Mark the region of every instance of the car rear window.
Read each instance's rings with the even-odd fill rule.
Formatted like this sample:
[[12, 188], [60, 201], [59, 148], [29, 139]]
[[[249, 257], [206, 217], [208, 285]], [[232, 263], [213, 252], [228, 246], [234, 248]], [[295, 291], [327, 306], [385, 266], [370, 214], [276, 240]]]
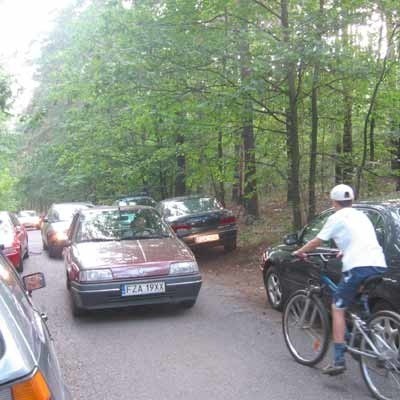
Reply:
[[80, 205], [73, 204], [70, 204], [66, 205], [61, 205], [55, 206], [52, 215], [52, 219], [55, 221], [71, 221], [72, 219], [74, 214], [80, 210], [83, 209], [89, 208], [89, 206], [84, 204]]
[[20, 211], [18, 214], [19, 217], [33, 217], [37, 215], [35, 211]]
[[200, 197], [198, 198], [191, 198], [166, 202], [163, 203], [164, 213], [167, 217], [171, 216], [176, 217], [191, 214], [210, 211], [218, 209], [224, 209], [221, 205], [215, 198], [207, 197]]

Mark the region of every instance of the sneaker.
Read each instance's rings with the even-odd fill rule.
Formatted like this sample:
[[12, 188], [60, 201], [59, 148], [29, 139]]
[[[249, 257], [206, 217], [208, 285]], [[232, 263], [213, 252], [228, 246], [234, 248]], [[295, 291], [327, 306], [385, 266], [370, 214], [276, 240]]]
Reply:
[[322, 370], [322, 374], [331, 376], [335, 376], [341, 374], [345, 372], [346, 368], [345, 364], [332, 364], [334, 365], [329, 365], [323, 368]]

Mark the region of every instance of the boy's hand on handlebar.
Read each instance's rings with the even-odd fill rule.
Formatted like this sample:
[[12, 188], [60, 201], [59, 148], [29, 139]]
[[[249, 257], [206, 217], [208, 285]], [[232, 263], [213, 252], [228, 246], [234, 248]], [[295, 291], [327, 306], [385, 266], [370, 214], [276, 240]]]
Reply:
[[292, 255], [302, 259], [306, 259], [308, 256], [306, 252], [298, 250], [297, 250], [293, 252], [292, 251]]

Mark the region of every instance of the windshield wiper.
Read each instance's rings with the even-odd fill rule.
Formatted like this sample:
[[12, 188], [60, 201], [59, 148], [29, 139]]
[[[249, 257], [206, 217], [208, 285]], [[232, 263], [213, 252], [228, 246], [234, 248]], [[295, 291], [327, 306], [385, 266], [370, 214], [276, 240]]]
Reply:
[[122, 240], [133, 240], [150, 239], [156, 239], [170, 237], [172, 236], [168, 234], [153, 234], [151, 235], [136, 235], [127, 237], [123, 237], [119, 239]]
[[93, 238], [91, 239], [84, 239], [79, 241], [79, 243], [90, 242], [101, 242], [116, 241], [120, 239], [116, 238]]

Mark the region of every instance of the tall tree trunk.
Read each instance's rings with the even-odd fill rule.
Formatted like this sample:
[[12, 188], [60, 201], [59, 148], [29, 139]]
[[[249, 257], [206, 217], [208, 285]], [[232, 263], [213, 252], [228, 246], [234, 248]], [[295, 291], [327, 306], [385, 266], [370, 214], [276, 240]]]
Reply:
[[[320, 70], [320, 62], [318, 58], [314, 66], [312, 87], [311, 104], [312, 125], [310, 147], [310, 158], [309, 177], [308, 188], [309, 192], [308, 201], [308, 222], [315, 216], [316, 210], [316, 180], [317, 158], [318, 136], [318, 121], [319, 117], [318, 112], [318, 98]], [[320, 0], [319, 13], [319, 17], [318, 22], [323, 17], [324, 0]], [[318, 23], [317, 30], [317, 39], [318, 43], [321, 42], [321, 29]]]
[[235, 147], [235, 153], [236, 169], [234, 178], [234, 182], [232, 188], [232, 199], [235, 203], [240, 204], [242, 204], [242, 187], [243, 175], [242, 170], [243, 172], [242, 152], [242, 148], [240, 144], [236, 144]]
[[219, 130], [218, 135], [218, 167], [219, 171], [218, 188], [218, 198], [222, 205], [225, 206], [225, 191], [224, 182], [222, 178], [225, 174], [224, 165], [223, 155], [224, 157], [223, 150], [223, 145], [222, 141], [223, 137], [222, 132], [223, 131]]
[[342, 157], [343, 173], [343, 180], [342, 180], [345, 184], [352, 185], [353, 177], [353, 168], [352, 153], [353, 149], [352, 120], [352, 101], [351, 90], [348, 82], [344, 82], [343, 86], [344, 96], [343, 100], [344, 104], [344, 114], [343, 137]]
[[[286, 112], [287, 149], [288, 159], [288, 198], [292, 207], [293, 223], [295, 229], [299, 229], [302, 225], [301, 209], [300, 188], [299, 176], [300, 164], [298, 129], [296, 77], [296, 62], [292, 60], [288, 60], [286, 64], [288, 85], [288, 106]], [[286, 47], [290, 48], [291, 43], [289, 29], [288, 0], [281, 0], [281, 22], [283, 29], [283, 37]]]
[[186, 159], [183, 151], [184, 137], [183, 135], [178, 135], [176, 139], [177, 154], [176, 158], [177, 164], [177, 172], [175, 178], [175, 196], [181, 196], [186, 194]]
[[[250, 48], [247, 35], [248, 31], [247, 23], [243, 23], [241, 33], [242, 34], [240, 46], [240, 71], [242, 86], [242, 90], [244, 94], [243, 98], [242, 117], [242, 136], [244, 160], [244, 204], [247, 214], [251, 215], [257, 218], [259, 216], [258, 205], [258, 195], [257, 190], [255, 152], [254, 119], [253, 103], [248, 93], [248, 89], [251, 78]], [[241, 0], [242, 3], [248, 0]]]

